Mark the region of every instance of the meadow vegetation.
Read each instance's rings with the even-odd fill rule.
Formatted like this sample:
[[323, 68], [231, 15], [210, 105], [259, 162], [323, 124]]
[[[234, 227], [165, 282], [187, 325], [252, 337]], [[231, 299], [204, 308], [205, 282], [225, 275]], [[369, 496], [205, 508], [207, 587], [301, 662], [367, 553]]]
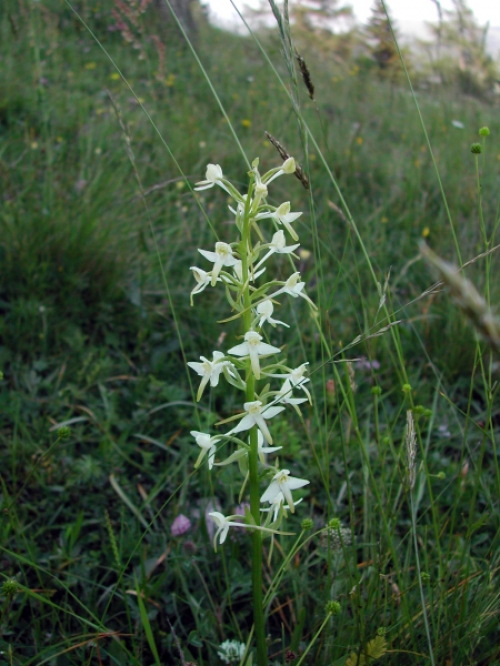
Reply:
[[[185, 364], [212, 350], [217, 340], [236, 345], [236, 323], [215, 324], [225, 310], [223, 294], [208, 290], [189, 305], [193, 279], [189, 269], [229, 226], [228, 200], [220, 191], [192, 192], [209, 163], [220, 164], [232, 180], [245, 186], [247, 169], [242, 153], [269, 169], [283, 162], [264, 132], [280, 141], [308, 174], [310, 190], [290, 176], [273, 184], [273, 203], [290, 200], [303, 215], [296, 224], [301, 236], [300, 273], [320, 311], [316, 317], [301, 299], [281, 308], [292, 332], [274, 331], [272, 339], [297, 366], [307, 357], [315, 407], [303, 407], [303, 417], [273, 418], [273, 440], [287, 444], [280, 458], [296, 476], [311, 480], [286, 528], [296, 534], [264, 541], [264, 584], [270, 664], [497, 664], [499, 660], [500, 475], [498, 387], [499, 361], [419, 254], [422, 238], [442, 257], [460, 266], [494, 311], [500, 302], [496, 232], [499, 224], [500, 120], [492, 87], [448, 74], [438, 83], [410, 62], [416, 90], [413, 95], [399, 64], [388, 73], [360, 48], [334, 50], [297, 36], [315, 88], [312, 101], [297, 69], [298, 86], [290, 79], [277, 29], [262, 31], [255, 39], [223, 32], [199, 16], [193, 44], [204, 72], [175, 25], [161, 32], [153, 4], [124, 30], [112, 1], [69, 3], [6, 0], [0, 9], [0, 362], [1, 575], [0, 660], [13, 666], [219, 664], [218, 646], [225, 640], [248, 641], [253, 626], [247, 532], [235, 530], [215, 554], [208, 512], [238, 505], [238, 475], [229, 465], [214, 477], [205, 466], [193, 469], [198, 452], [189, 432], [231, 416], [237, 408], [232, 391], [212, 391], [196, 404], [197, 383]], [[318, 634], [332, 599], [340, 606]], [[188, 531], [172, 526], [181, 514], [189, 520]], [[413, 418], [416, 450], [407, 459]], [[277, 76], [291, 90], [295, 108]]]

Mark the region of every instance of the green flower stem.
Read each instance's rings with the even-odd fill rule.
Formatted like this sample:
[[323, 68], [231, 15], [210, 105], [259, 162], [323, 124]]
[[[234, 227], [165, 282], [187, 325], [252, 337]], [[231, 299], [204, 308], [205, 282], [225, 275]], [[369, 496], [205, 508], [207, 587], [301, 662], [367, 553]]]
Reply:
[[[252, 585], [254, 622], [257, 646], [257, 666], [267, 666], [268, 662], [262, 591], [262, 539], [260, 530], [251, 530], [252, 546]], [[239, 251], [242, 264], [242, 278], [244, 286], [243, 295], [243, 304], [244, 308], [243, 319], [244, 334], [250, 330], [252, 319], [249, 279], [250, 237], [251, 229], [250, 205], [253, 186], [251, 182], [246, 202]], [[260, 491], [258, 473], [258, 439], [256, 425], [250, 431], [249, 476], [251, 514], [256, 525], [260, 525]], [[255, 402], [255, 380], [249, 359], [247, 364], [246, 379], [246, 402]]]
[[323, 631], [332, 616], [331, 613], [327, 613], [327, 614], [320, 627], [302, 655], [296, 666], [300, 666], [303, 662], [314, 645]]

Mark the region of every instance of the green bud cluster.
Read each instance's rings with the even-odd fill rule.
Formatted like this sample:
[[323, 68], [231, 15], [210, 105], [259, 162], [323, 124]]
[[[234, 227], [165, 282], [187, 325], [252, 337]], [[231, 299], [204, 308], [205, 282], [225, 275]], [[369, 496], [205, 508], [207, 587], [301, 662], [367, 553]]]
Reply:
[[310, 530], [313, 526], [313, 522], [312, 519], [308, 518], [307, 518], [302, 521], [301, 526], [302, 530], [306, 531]]
[[19, 586], [18, 582], [14, 579], [9, 579], [2, 584], [2, 594], [10, 598], [14, 597], [19, 591]]
[[339, 615], [341, 611], [341, 607], [340, 603], [336, 601], [331, 600], [326, 604], [325, 609], [327, 615], [335, 615], [335, 616]]
[[482, 145], [479, 143], [473, 143], [470, 148], [471, 153], [474, 154], [481, 154], [482, 152]]

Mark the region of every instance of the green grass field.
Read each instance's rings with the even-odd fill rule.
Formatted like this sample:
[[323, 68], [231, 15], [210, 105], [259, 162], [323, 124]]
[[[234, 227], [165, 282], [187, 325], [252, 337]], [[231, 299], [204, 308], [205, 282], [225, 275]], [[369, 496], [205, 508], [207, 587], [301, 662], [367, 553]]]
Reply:
[[[302, 298], [286, 302], [279, 312], [293, 327], [274, 330], [272, 344], [283, 345], [293, 367], [308, 359], [314, 405], [274, 419], [270, 427], [283, 465], [311, 483], [297, 494], [305, 499], [283, 527], [296, 535], [265, 539], [263, 576], [269, 663], [329, 666], [372, 664], [494, 665], [500, 663], [500, 559], [499, 360], [444, 287], [429, 290], [440, 278], [419, 255], [422, 238], [442, 257], [457, 265], [472, 262], [462, 271], [496, 312], [500, 301], [496, 236], [499, 223], [500, 125], [497, 100], [463, 95], [450, 86], [411, 92], [404, 76], [385, 82], [367, 64], [307, 57], [317, 100], [309, 100], [305, 87], [290, 80], [277, 30], [262, 35], [262, 43], [225, 33], [201, 21], [193, 46], [204, 71], [176, 29], [151, 40], [156, 21], [146, 11], [127, 43], [111, 14], [112, 3], [80, 2], [80, 18], [60, 0], [6, 2], [0, 9], [0, 381], [1, 577], [0, 662], [15, 666], [220, 664], [219, 645], [229, 639], [253, 645], [249, 536], [235, 529], [215, 554], [208, 511], [235, 512], [240, 485], [236, 466], [194, 469], [198, 451], [189, 431], [207, 429], [241, 409], [232, 388], [217, 387], [196, 404], [197, 378], [185, 365], [223, 344], [237, 345], [237, 322], [215, 323], [228, 315], [222, 288], [188, 298], [194, 284], [190, 266], [203, 264], [197, 252], [229, 234], [228, 197], [220, 191], [192, 192], [209, 163], [220, 164], [230, 179], [245, 188], [248, 161], [258, 156], [264, 171], [282, 163], [264, 131], [276, 137], [309, 175], [309, 192], [293, 177], [273, 182], [272, 204], [287, 200], [303, 215], [296, 224], [303, 244], [298, 269], [320, 311], [315, 317]], [[413, 490], [408, 481], [407, 410], [414, 414], [417, 444]], [[177, 537], [170, 529], [180, 513], [190, 519], [191, 529]], [[338, 601], [341, 611], [326, 621], [325, 603]], [[482, 155], [470, 154], [474, 142], [483, 142]], [[415, 103], [423, 116], [434, 164]], [[492, 134], [479, 138], [484, 125]]]

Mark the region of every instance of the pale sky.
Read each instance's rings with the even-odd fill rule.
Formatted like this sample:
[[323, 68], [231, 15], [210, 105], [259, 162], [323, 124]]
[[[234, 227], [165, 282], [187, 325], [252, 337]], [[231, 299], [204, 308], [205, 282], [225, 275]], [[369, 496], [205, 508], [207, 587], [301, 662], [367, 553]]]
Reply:
[[[413, 21], [417, 22], [438, 20], [435, 4], [430, 0], [388, 0], [387, 4], [393, 17], [397, 21]], [[490, 26], [500, 26], [500, 0], [469, 0], [468, 5], [474, 13], [480, 24], [485, 24], [490, 20]], [[208, 4], [212, 14], [221, 19], [224, 23], [229, 24], [237, 22], [238, 18], [231, 4], [231, 0], [204, 0], [204, 4]], [[358, 20], [364, 23], [369, 16], [373, 0], [345, 0], [345, 4], [351, 5]], [[236, 5], [241, 8], [245, 4], [255, 7], [259, 5], [258, 0], [235, 0]], [[441, 5], [443, 9], [453, 8], [452, 0], [441, 0]]]

